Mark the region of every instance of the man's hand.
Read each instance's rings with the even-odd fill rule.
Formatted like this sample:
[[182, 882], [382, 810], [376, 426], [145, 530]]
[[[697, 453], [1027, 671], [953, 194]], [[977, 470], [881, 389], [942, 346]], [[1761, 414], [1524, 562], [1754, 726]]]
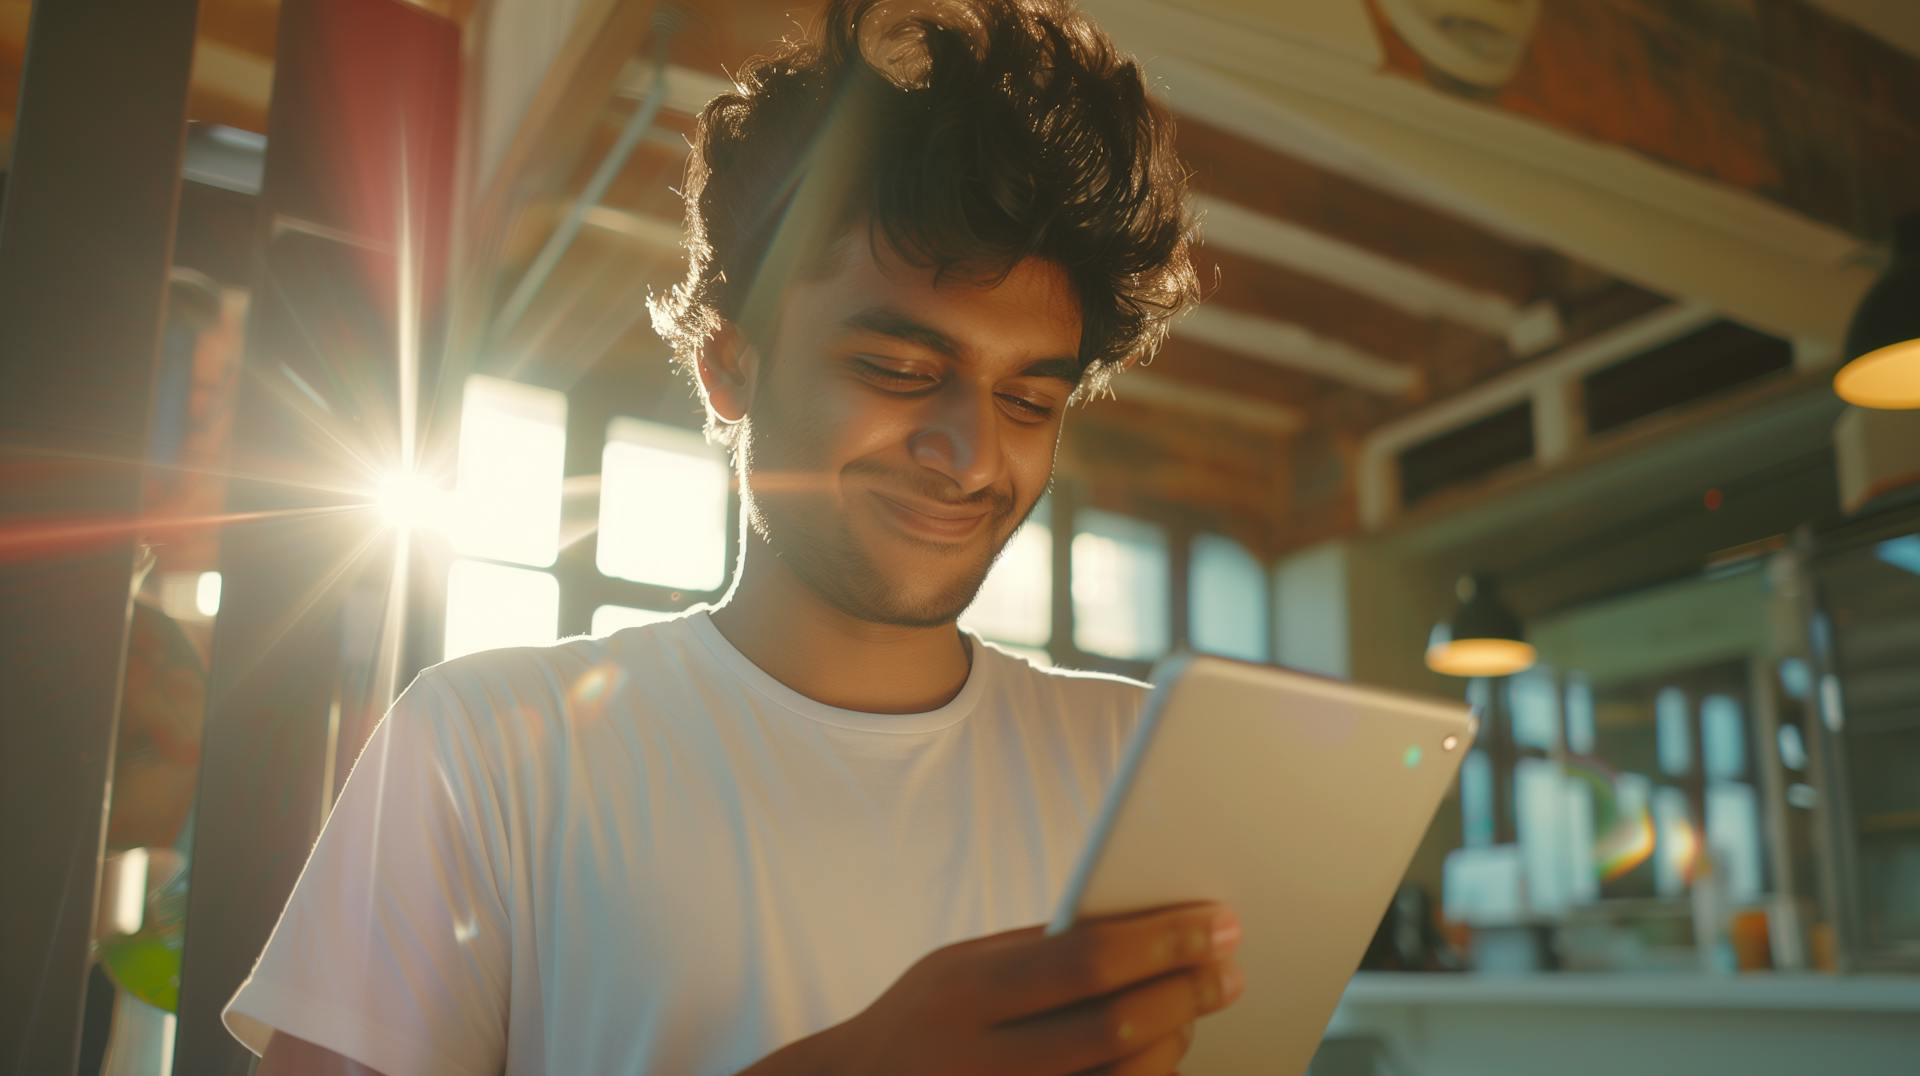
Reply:
[[1222, 905], [1198, 904], [1085, 922], [1054, 938], [1033, 927], [975, 939], [936, 950], [915, 964], [865, 1011], [848, 1021], [773, 1055], [741, 1076], [832, 1072], [844, 1076], [954, 1076], [985, 1073], [1024, 1076], [1100, 1073], [1109, 1076], [1167, 1076], [1190, 1047], [1196, 1019], [1234, 1002], [1244, 982], [1230, 955], [1239, 939], [1238, 921]]

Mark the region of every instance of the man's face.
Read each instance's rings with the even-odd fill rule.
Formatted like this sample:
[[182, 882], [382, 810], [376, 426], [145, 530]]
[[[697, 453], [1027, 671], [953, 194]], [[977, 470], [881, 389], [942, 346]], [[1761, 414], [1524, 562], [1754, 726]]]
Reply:
[[933, 270], [911, 266], [860, 228], [842, 245], [829, 271], [790, 286], [758, 378], [740, 445], [751, 525], [801, 581], [845, 613], [868, 622], [930, 627], [954, 620], [970, 603], [999, 551], [1047, 489], [1066, 403], [1078, 383], [1081, 318], [1067, 275], [1059, 265], [1030, 257], [995, 284], [950, 277], [936, 284]]

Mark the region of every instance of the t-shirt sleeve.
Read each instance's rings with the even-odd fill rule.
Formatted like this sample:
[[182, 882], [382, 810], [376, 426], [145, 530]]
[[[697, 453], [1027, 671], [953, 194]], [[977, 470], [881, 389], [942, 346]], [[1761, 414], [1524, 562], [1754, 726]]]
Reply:
[[504, 1062], [510, 947], [501, 873], [507, 858], [501, 810], [474, 727], [454, 698], [429, 673], [409, 687], [373, 732], [339, 797], [261, 957], [222, 1015], [230, 1032], [257, 1054], [275, 1030], [304, 1039], [391, 1076], [450, 1073], [497, 1076]]

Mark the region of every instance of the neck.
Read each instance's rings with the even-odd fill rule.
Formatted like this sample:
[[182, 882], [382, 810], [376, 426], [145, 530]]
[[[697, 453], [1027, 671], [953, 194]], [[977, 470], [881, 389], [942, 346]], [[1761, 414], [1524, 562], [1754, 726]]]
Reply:
[[966, 683], [971, 663], [970, 646], [953, 623], [924, 628], [879, 624], [856, 618], [831, 605], [793, 574], [751, 529], [746, 529], [735, 585], [711, 616], [720, 633], [751, 662], [786, 686], [824, 705], [871, 713], [916, 713], [936, 709], [952, 700]]

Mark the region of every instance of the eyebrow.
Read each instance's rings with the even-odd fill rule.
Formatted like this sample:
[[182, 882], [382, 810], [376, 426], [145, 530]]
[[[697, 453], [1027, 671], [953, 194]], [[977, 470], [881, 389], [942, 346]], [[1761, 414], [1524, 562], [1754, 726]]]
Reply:
[[[855, 313], [842, 322], [843, 327], [890, 337], [921, 347], [956, 361], [963, 358], [966, 350], [950, 336], [899, 311], [888, 307], [873, 307]], [[1018, 376], [1058, 380], [1077, 388], [1083, 374], [1082, 366], [1077, 357], [1061, 356], [1034, 361], [1022, 369]]]

